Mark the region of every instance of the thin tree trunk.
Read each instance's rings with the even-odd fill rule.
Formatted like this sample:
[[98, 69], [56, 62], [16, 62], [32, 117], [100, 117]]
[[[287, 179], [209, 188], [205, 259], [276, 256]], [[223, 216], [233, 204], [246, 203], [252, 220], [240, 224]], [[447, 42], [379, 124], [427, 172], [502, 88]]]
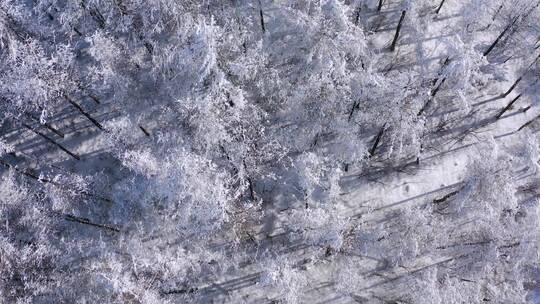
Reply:
[[522, 80], [523, 76], [522, 76], [518, 78], [514, 83], [506, 92], [501, 95], [502, 98], [503, 96], [503, 98], [507, 96], [514, 90], [521, 80]]
[[523, 94], [519, 94], [518, 96], [513, 99], [510, 103], [497, 114], [496, 119], [500, 119], [504, 113], [508, 111], [512, 106], [522, 95]]
[[51, 183], [57, 185], [56, 183], [50, 180], [45, 178], [41, 178], [38, 176], [32, 173], [25, 170], [22, 170], [13, 165], [10, 164], [0, 159], [0, 165], [1, 165], [7, 168], [12, 169], [16, 172], [23, 175], [36, 180], [41, 181], [45, 183]]
[[430, 105], [432, 101], [431, 95], [426, 102], [424, 104], [417, 114], [417, 116], [418, 116], [422, 115], [425, 111]]
[[400, 18], [395, 34], [391, 45], [390, 50], [391, 51], [393, 52], [395, 49], [399, 36], [402, 25], [403, 22], [406, 14], [406, 10], [402, 11]]
[[[503, 97], [503, 98], [507, 96], [514, 90], [525, 75], [530, 69], [540, 58], [540, 53], [535, 59], [527, 68], [523, 74], [519, 77], [507, 91], [500, 96]], [[539, 79], [535, 80], [538, 81], [538, 80]]]
[[540, 1], [537, 1], [535, 5], [533, 6], [524, 14], [522, 19], [524, 20], [529, 17], [532, 12], [539, 6], [540, 6]]
[[372, 146], [368, 152], [369, 152], [370, 156], [371, 157], [375, 155], [375, 152], [383, 135], [385, 129], [385, 125], [387, 124], [384, 124], [380, 131], [378, 133], [376, 137]]
[[[48, 123], [42, 123], [40, 119], [37, 117], [29, 113], [24, 113], [25, 116], [31, 120], [32, 120], [43, 126], [48, 129], [52, 132], [63, 138], [64, 138], [64, 134], [58, 130]], [[8, 99], [2, 96], [1, 98], [0, 96], [0, 101], [8, 100]], [[42, 110], [43, 110], [41, 107], [39, 108]]]
[[540, 43], [539, 45], [540, 40], [540, 36], [534, 44], [535, 46], [535, 50], [539, 48], [540, 48]]
[[[30, 178], [44, 183], [48, 183], [57, 187], [60, 187], [65, 188], [65, 185], [62, 185], [56, 182], [49, 179], [43, 178], [26, 170], [22, 170], [13, 165], [10, 164], [0, 159], [0, 165], [12, 169], [16, 172], [20, 174]], [[114, 201], [108, 198], [99, 195], [93, 194], [83, 190], [83, 191], [78, 192], [82, 195], [84, 195], [90, 197], [97, 198], [109, 203], [114, 203]], [[75, 189], [71, 190], [77, 191], [79, 191]]]
[[539, 54], [532, 63], [528, 66], [526, 71], [528, 71], [532, 66], [536, 64], [536, 63], [540, 58], [540, 54]]
[[[247, 179], [248, 183], [248, 187], [250, 196], [250, 199], [254, 201], [255, 199], [255, 194], [254, 190], [253, 183], [250, 177], [248, 175]], [[243, 166], [245, 171], [247, 172], [247, 167], [245, 163], [245, 160], [243, 160]]]
[[443, 63], [440, 68], [437, 76], [432, 82], [432, 86], [434, 86], [438, 81], [440, 77], [443, 73], [444, 69], [450, 62], [450, 57], [446, 57], [445, 61]]
[[417, 116], [419, 116], [423, 114], [426, 111], [433, 101], [436, 94], [439, 90], [441, 86], [444, 82], [446, 78], [444, 78], [438, 86], [434, 89], [430, 91], [430, 95], [427, 100], [417, 114]]
[[358, 106], [358, 102], [354, 102], [352, 107], [349, 113], [348, 120], [349, 123], [354, 113], [355, 108]]
[[438, 92], [439, 91], [441, 87], [444, 83], [446, 79], [446, 77], [442, 79], [435, 89], [430, 92], [430, 94], [431, 98], [435, 97]]
[[260, 21], [263, 34], [264, 33], [266, 32], [265, 24], [264, 19], [263, 11], [262, 8], [261, 1], [259, 0], [259, 9]]
[[104, 29], [105, 27], [106, 21], [105, 19], [101, 13], [97, 8], [91, 8], [93, 9], [89, 9], [89, 13], [96, 23], [97, 23], [100, 28]]
[[255, 200], [255, 196], [253, 186], [253, 184], [250, 178], [247, 178], [248, 184], [250, 194], [250, 198], [253, 202]]
[[483, 54], [483, 56], [487, 56], [495, 47], [510, 28], [517, 22], [518, 18], [517, 17], [504, 29], [490, 46]]
[[75, 33], [82, 37], [84, 35], [77, 29], [78, 28], [73, 26], [72, 28]]
[[436, 12], [437, 15], [440, 11], [442, 7], [446, 0], [442, 0], [440, 3], [440, 4], [437, 9]]
[[524, 124], [519, 128], [518, 127], [517, 131], [520, 131], [531, 124], [536, 120], [539, 118], [540, 118], [540, 115], [537, 116]]
[[97, 104], [101, 104], [101, 101], [96, 96], [92, 94], [88, 94], [89, 97]]
[[73, 153], [49, 137], [42, 133], [38, 131], [26, 124], [22, 122], [21, 123], [24, 127], [28, 129], [34, 133], [40, 136], [49, 142], [53, 144], [63, 151], [67, 154], [76, 159], [76, 160], [80, 160], [80, 157], [77, 155]]
[[182, 288], [180, 289], [176, 289], [164, 291], [161, 291], [161, 293], [165, 295], [178, 294], [191, 294], [196, 292], [200, 289], [196, 288]]
[[510, 56], [502, 62], [505, 64], [513, 58], [513, 55]]
[[474, 246], [485, 245], [489, 244], [493, 242], [493, 240], [484, 240], [486, 241], [468, 242], [467, 242], [459, 244], [455, 244], [440, 246], [436, 247], [436, 249], [445, 249], [452, 248], [460, 246]]
[[485, 28], [488, 29], [489, 29], [493, 23], [499, 13], [503, 7], [503, 4], [501, 4], [498, 8], [493, 16], [491, 21], [490, 24]]
[[145, 128], [140, 125], [138, 126], [143, 133], [147, 136], [148, 136], [149, 138], [150, 134]]
[[104, 229], [115, 232], [120, 232], [120, 229], [119, 229], [115, 227], [103, 224], [100, 224], [92, 222], [88, 219], [76, 216], [69, 214], [59, 214], [62, 215], [65, 220], [78, 223], [95, 227]]
[[64, 95], [64, 96], [68, 102], [74, 106], [77, 110], [89, 120], [97, 127], [102, 130], [104, 130], [103, 126], [96, 120], [89, 115], [88, 113], [84, 111], [80, 105], [79, 105], [74, 101], [67, 95]]
[[382, 8], [384, 0], [379, 0], [378, 4], [377, 11], [380, 12]]
[[[419, 116], [425, 112], [442, 86], [444, 83], [446, 79], [446, 77], [444, 77], [436, 87], [430, 91], [430, 96], [426, 102], [416, 115]], [[448, 56], [443, 63], [437, 77], [433, 80], [432, 85], [436, 85], [439, 80], [440, 76], [443, 74], [444, 68], [450, 63], [450, 59]]]
[[41, 123], [40, 119], [30, 114], [27, 114], [28, 117], [36, 122], [50, 130], [52, 132], [63, 138], [64, 138], [64, 134], [58, 130], [48, 123]]

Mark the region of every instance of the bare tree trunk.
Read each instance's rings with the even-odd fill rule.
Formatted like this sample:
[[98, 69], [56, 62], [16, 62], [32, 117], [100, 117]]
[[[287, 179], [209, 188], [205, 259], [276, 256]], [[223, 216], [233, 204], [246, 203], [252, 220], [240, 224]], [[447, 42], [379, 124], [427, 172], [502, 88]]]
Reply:
[[355, 101], [353, 104], [353, 105], [349, 113], [348, 120], [349, 123], [354, 113], [355, 108], [358, 106], [358, 102]]
[[516, 130], [519, 131], [523, 129], [534, 122], [536, 120], [539, 118], [540, 118], [540, 115], [537, 116], [524, 124], [519, 128]]
[[431, 104], [433, 102], [434, 98], [441, 87], [444, 83], [446, 79], [447, 78], [443, 78], [436, 88], [435, 88], [430, 91], [430, 95], [427, 100], [423, 106], [419, 111], [417, 114], [417, 116], [419, 116], [423, 114], [428, 108]]
[[503, 7], [503, 4], [501, 4], [498, 8], [494, 14], [490, 23], [486, 28], [487, 29], [489, 29], [493, 23], [496, 18]]
[[164, 295], [179, 294], [191, 294], [197, 292], [199, 289], [195, 287], [196, 288], [188, 288], [174, 289], [165, 291], [161, 291]]
[[89, 97], [97, 104], [101, 104], [101, 101], [96, 96], [92, 94], [88, 94]]
[[437, 76], [432, 82], [432, 86], [434, 86], [438, 81], [440, 77], [443, 73], [444, 69], [450, 62], [450, 57], [446, 57], [445, 61], [443, 63], [440, 68]]
[[400, 18], [395, 34], [391, 45], [390, 50], [391, 51], [393, 52], [395, 49], [399, 36], [402, 25], [403, 22], [406, 14], [406, 10], [402, 11]]
[[436, 13], [437, 15], [440, 11], [446, 0], [442, 0], [436, 11]]
[[140, 125], [138, 126], [143, 133], [147, 136], [148, 136], [149, 138], [150, 134], [145, 128]]
[[105, 27], [106, 21], [104, 17], [98, 9], [94, 7], [95, 8], [89, 9], [89, 13], [94, 20], [98, 25], [100, 28], [104, 29]]
[[434, 204], [440, 204], [446, 202], [446, 201], [454, 196], [460, 192], [463, 188], [462, 186], [460, 189], [453, 191], [447, 194], [442, 197], [438, 198], [436, 198], [431, 202]]
[[535, 5], [532, 6], [523, 16], [523, 20], [529, 17], [532, 12], [539, 6], [540, 6], [540, 0], [538, 1], [537, 1]]
[[384, 0], [379, 0], [378, 4], [377, 11], [380, 12], [382, 8]]
[[369, 152], [370, 156], [371, 157], [375, 155], [375, 152], [377, 148], [385, 130], [385, 125], [387, 124], [384, 124], [380, 131], [378, 133], [376, 137], [372, 146], [368, 152]]
[[[533, 65], [535, 65], [538, 60], [540, 59], [540, 55], [538, 55], [533, 62], [529, 65], [525, 71], [513, 84], [506, 92], [501, 95], [503, 98], [507, 96], [513, 91]], [[538, 80], [539, 79], [535, 80], [538, 81]]]
[[255, 200], [255, 196], [254, 191], [253, 184], [250, 178], [247, 178], [248, 184], [250, 194], [250, 198], [253, 202]]
[[540, 54], [539, 54], [532, 63], [528, 66], [526, 71], [528, 71], [532, 66], [536, 64], [536, 63], [540, 58]]
[[104, 130], [103, 126], [96, 120], [89, 115], [88, 113], [84, 111], [84, 109], [74, 101], [66, 94], [64, 96], [68, 102], [74, 106], [77, 110], [89, 120], [97, 127], [102, 130]]
[[262, 8], [261, 1], [259, 0], [259, 9], [260, 21], [263, 34], [264, 33], [266, 32], [265, 24], [264, 19], [263, 11]]
[[461, 246], [474, 246], [485, 245], [489, 244], [493, 242], [493, 240], [483, 240], [485, 241], [467, 242], [458, 244], [454, 244], [439, 246], [435, 248], [437, 249], [446, 249]]
[[84, 35], [80, 32], [81, 31], [76, 28], [78, 27], [72, 26], [73, 31], [81, 37]]
[[59, 214], [62, 215], [65, 220], [78, 223], [95, 227], [104, 229], [115, 232], [120, 232], [120, 229], [117, 228], [109, 225], [95, 223], [91, 221], [88, 219], [76, 216], [69, 214]]
[[423, 114], [430, 105], [432, 101], [431, 95], [426, 102], [424, 104], [417, 114], [417, 116], [419, 116]]
[[28, 117], [43, 126], [50, 130], [52, 132], [63, 138], [64, 138], [64, 134], [58, 130], [48, 123], [41, 123], [40, 119], [30, 114], [27, 114]]
[[45, 183], [49, 183], [56, 184], [56, 183], [48, 179], [44, 178], [42, 178], [32, 173], [25, 170], [22, 170], [13, 165], [10, 164], [0, 159], [0, 165], [13, 170], [18, 173], [33, 179], [44, 182]]
[[514, 83], [506, 92], [501, 95], [502, 98], [503, 96], [503, 98], [509, 95], [516, 87], [522, 79], [523, 78], [522, 76], [518, 78]]
[[505, 112], [509, 110], [512, 106], [522, 95], [523, 94], [519, 94], [518, 96], [513, 99], [510, 103], [497, 114], [496, 119], [500, 119]]
[[[53, 185], [57, 187], [61, 187], [65, 188], [66, 186], [67, 185], [62, 185], [52, 180], [45, 178], [40, 177], [40, 176], [26, 170], [22, 170], [20, 169], [16, 166], [10, 164], [5, 161], [0, 159], [0, 165], [1, 165], [10, 169], [11, 169], [20, 174], [35, 180]], [[84, 190], [80, 191], [76, 189], [72, 189], [70, 190], [77, 191], [82, 195], [99, 199], [109, 203], [114, 203], [114, 201], [108, 198], [98, 195], [90, 193]]]
[[[426, 102], [416, 115], [419, 116], [425, 112], [431, 103], [443, 84], [445, 83], [446, 77], [444, 77], [435, 88], [430, 91], [430, 96]], [[443, 63], [437, 77], [433, 80], [432, 85], [436, 85], [439, 80], [440, 76], [443, 74], [444, 68], [450, 63], [450, 59], [448, 56]]]
[[42, 133], [38, 131], [26, 124], [22, 122], [21, 123], [24, 127], [28, 129], [34, 133], [40, 136], [49, 142], [53, 144], [63, 151], [64, 152], [77, 160], [80, 160], [80, 157], [77, 155], [73, 153], [49, 137]]
[[435, 89], [433, 89], [430, 93], [431, 98], [435, 97], [438, 92], [439, 91], [441, 87], [444, 83], [446, 79], [446, 77], [442, 79]]
[[506, 26], [506, 27], [499, 35], [486, 51], [483, 54], [483, 56], [487, 56], [495, 47], [510, 28], [517, 22], [518, 18], [517, 16], [510, 24]]

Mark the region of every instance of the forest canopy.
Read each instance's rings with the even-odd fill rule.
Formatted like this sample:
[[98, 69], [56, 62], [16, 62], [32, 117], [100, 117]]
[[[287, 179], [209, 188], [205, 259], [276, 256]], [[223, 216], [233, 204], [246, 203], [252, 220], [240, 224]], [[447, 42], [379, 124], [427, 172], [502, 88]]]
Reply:
[[540, 129], [540, 0], [8, 0], [0, 0], [0, 303], [528, 303], [540, 303], [540, 155], [538, 133]]

